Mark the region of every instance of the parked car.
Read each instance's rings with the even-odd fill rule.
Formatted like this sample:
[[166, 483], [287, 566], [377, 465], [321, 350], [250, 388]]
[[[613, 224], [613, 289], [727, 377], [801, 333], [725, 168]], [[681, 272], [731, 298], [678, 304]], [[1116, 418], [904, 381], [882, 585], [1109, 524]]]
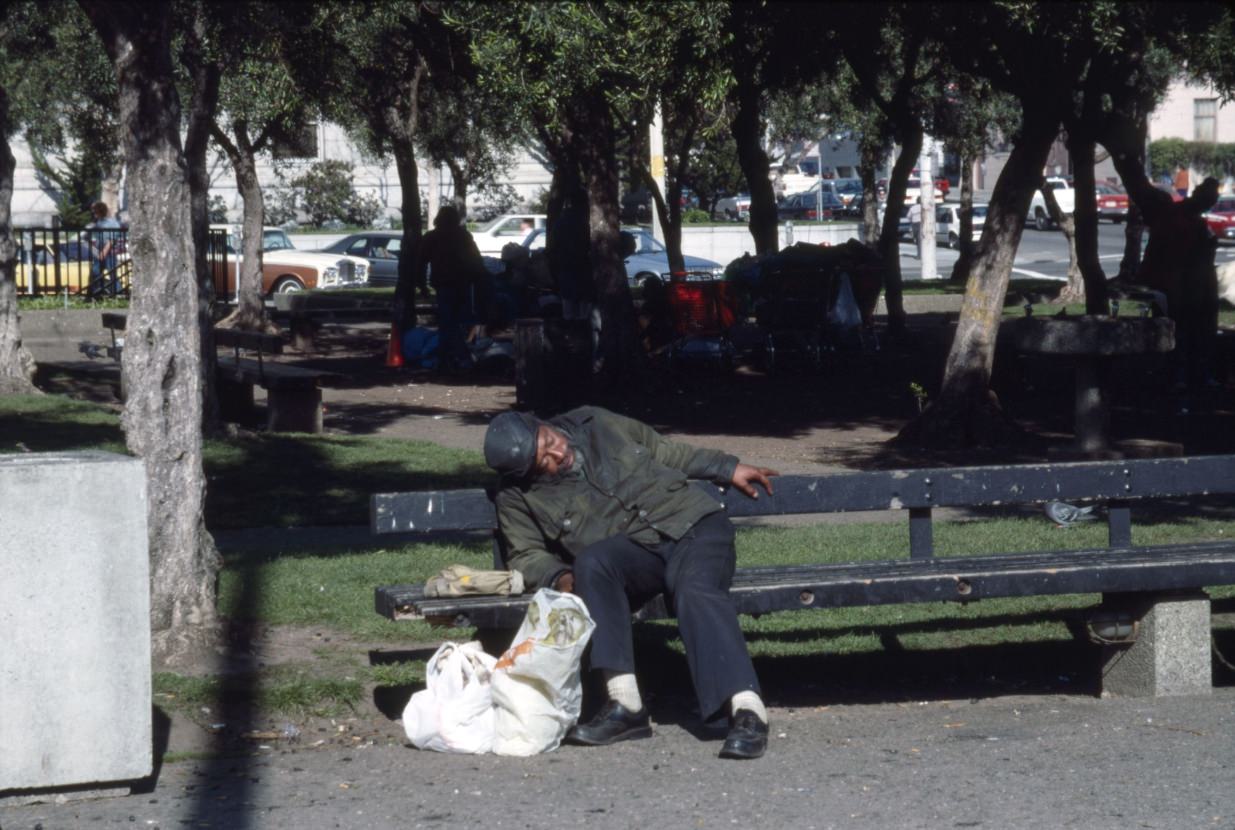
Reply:
[[542, 214], [504, 214], [471, 233], [481, 254], [495, 257], [500, 256], [501, 248], [511, 242], [523, 244], [531, 231], [544, 228], [548, 217]]
[[1203, 216], [1210, 230], [1219, 241], [1235, 241], [1235, 196], [1226, 196], [1219, 198], [1215, 205]]
[[347, 236], [322, 249], [322, 253], [344, 254], [365, 259], [369, 264], [369, 285], [379, 287], [392, 287], [397, 285], [402, 238], [402, 231], [367, 231]]
[[[1066, 214], [1073, 213], [1075, 208], [1075, 192], [1071, 184], [1067, 179], [1060, 177], [1048, 177], [1045, 181], [1048, 188], [1052, 191], [1061, 211]], [[1037, 230], [1045, 231], [1051, 228], [1053, 223], [1049, 215], [1041, 188], [1034, 191], [1027, 217]]]
[[[917, 178], [911, 178], [907, 180], [907, 186], [904, 199], [904, 204], [911, 204], [917, 201], [921, 194], [921, 180]], [[888, 179], [880, 179], [877, 183], [877, 189], [881, 200], [886, 200], [888, 183]], [[942, 203], [944, 200], [944, 193], [937, 185], [934, 189], [934, 199], [936, 203]]]
[[[953, 204], [947, 204], [936, 207], [936, 243], [952, 248], [959, 248], [960, 234], [960, 212], [959, 205]], [[980, 238], [988, 208], [988, 204], [972, 204], [972, 226], [971, 239], [975, 241]]]
[[[621, 233], [627, 246], [633, 245], [635, 251], [624, 259], [628, 283], [632, 289], [644, 286], [648, 280], [665, 281], [671, 276], [666, 248], [648, 232], [640, 228], [622, 228]], [[724, 273], [724, 266], [719, 263], [699, 257], [684, 255], [685, 279], [694, 280], [721, 279]], [[536, 229], [523, 244], [530, 251], [544, 249], [546, 241], [545, 231]]]
[[1097, 182], [1095, 185], [1098, 215], [1100, 219], [1109, 219], [1113, 224], [1118, 224], [1126, 220], [1129, 207], [1128, 196], [1122, 187], [1108, 182]]
[[[365, 259], [353, 256], [296, 250], [284, 230], [276, 227], [265, 227], [263, 231], [262, 254], [262, 294], [267, 295], [278, 293], [291, 293], [308, 289], [320, 289], [364, 286], [368, 283], [369, 265]], [[242, 260], [242, 247], [238, 227], [226, 225], [210, 225], [212, 231], [227, 231], [227, 269], [215, 269], [215, 291], [221, 297], [235, 294], [237, 266]]]
[[[840, 216], [844, 209], [844, 204], [835, 193], [825, 190], [821, 193], [817, 190], [797, 193], [787, 197], [777, 205], [777, 215], [779, 220], [825, 220]], [[820, 200], [822, 200], [822, 212], [820, 212]]]
[[836, 194], [842, 201], [846, 209], [851, 209], [857, 201], [861, 198], [863, 191], [861, 179], [857, 178], [839, 178], [835, 180], [835, 190]]
[[741, 194], [736, 196], [722, 198], [717, 202], [713, 212], [714, 218], [732, 221], [748, 221], [751, 199], [748, 194]]

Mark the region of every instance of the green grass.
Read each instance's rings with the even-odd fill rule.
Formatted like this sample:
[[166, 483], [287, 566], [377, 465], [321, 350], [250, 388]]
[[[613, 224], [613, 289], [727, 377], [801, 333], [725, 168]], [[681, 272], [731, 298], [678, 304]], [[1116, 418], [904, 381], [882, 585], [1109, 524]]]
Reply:
[[[204, 443], [204, 466], [207, 479], [206, 518], [211, 529], [336, 524], [367, 525], [369, 497], [372, 493], [424, 489], [449, 489], [482, 486], [492, 478], [479, 451], [449, 449], [428, 442], [363, 436], [318, 436], [272, 432]], [[126, 450], [117, 415], [105, 407], [56, 395], [0, 397], [0, 453], [62, 451], [96, 449], [122, 453]]]
[[318, 436], [283, 433], [251, 435], [225, 442], [207, 441], [203, 456], [208, 481], [206, 515], [209, 528], [345, 524], [362, 525], [368, 522], [369, 498], [372, 493], [428, 489], [452, 489], [482, 486], [492, 479], [479, 451], [451, 449], [420, 441], [362, 436]]
[[36, 297], [18, 297], [18, 311], [74, 310], [87, 310], [91, 309], [100, 310], [125, 309], [129, 308], [129, 299], [121, 297], [93, 300], [77, 295], [70, 295], [66, 298], [62, 295], [49, 294]]
[[363, 696], [364, 684], [360, 678], [323, 676], [310, 666], [279, 666], [264, 670], [257, 679], [250, 675], [189, 677], [170, 673], [157, 673], [152, 677], [155, 703], [172, 709], [200, 711], [202, 707], [217, 707], [222, 700], [244, 701], [260, 711], [299, 716], [313, 715], [327, 717], [355, 710]]

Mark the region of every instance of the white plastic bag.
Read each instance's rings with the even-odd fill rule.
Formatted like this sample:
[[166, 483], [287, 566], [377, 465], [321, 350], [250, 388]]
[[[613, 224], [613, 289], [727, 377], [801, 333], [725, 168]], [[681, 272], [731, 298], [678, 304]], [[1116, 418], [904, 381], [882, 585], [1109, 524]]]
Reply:
[[842, 329], [854, 328], [862, 324], [861, 313], [851, 286], [851, 281], [848, 274], [842, 273], [840, 279], [835, 305], [828, 313], [828, 322]]
[[488, 753], [493, 747], [495, 715], [490, 682], [496, 659], [484, 652], [478, 642], [462, 644], [447, 642], [438, 649], [426, 664], [426, 689], [412, 695], [403, 713], [403, 724], [408, 737], [417, 748], [450, 753], [473, 754]]
[[567, 731], [579, 718], [582, 696], [580, 669], [582, 656], [595, 625], [583, 601], [574, 595], [542, 588], [533, 595], [525, 618], [514, 639], [512, 647], [499, 659], [494, 670], [492, 688], [496, 713], [493, 751], [500, 755], [527, 756], [556, 749]]

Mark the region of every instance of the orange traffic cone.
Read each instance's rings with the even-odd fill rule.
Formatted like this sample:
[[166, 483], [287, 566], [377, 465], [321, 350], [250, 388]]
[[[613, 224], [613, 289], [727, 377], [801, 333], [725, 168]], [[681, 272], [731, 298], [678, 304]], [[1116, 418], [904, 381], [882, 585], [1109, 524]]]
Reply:
[[388, 367], [402, 367], [404, 363], [401, 347], [401, 336], [397, 322], [392, 322], [387, 354], [385, 364]]

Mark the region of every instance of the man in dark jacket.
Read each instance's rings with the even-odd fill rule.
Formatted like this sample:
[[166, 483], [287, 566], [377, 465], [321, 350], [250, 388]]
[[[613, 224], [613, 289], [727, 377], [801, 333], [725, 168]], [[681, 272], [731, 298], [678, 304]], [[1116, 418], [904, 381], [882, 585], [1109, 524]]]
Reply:
[[485, 266], [474, 239], [462, 224], [461, 213], [452, 205], [444, 205], [435, 216], [433, 229], [424, 235], [419, 246], [414, 270], [416, 286], [419, 292], [425, 292], [427, 282], [433, 286], [436, 296], [436, 308], [439, 337], [439, 365], [446, 370], [464, 370], [470, 368], [472, 362], [464, 337], [463, 326], [465, 322], [474, 322], [483, 305]]
[[525, 413], [504, 413], [493, 419], [485, 435], [485, 461], [503, 477], [496, 501], [498, 520], [510, 567], [519, 570], [530, 588], [550, 587], [580, 595], [596, 622], [590, 650], [590, 668], [603, 672], [610, 699], [591, 722], [573, 727], [565, 739], [570, 743], [595, 746], [651, 735], [650, 721], [636, 685], [630, 617], [632, 608], [663, 592], [677, 618], [701, 712], [706, 720], [728, 714], [731, 726], [720, 755], [729, 758], [757, 758], [765, 752], [768, 732], [766, 709], [728, 591], [735, 569], [734, 531], [721, 505], [687, 482], [689, 476], [732, 486], [757, 499], [756, 482], [771, 494], [774, 471], [741, 463], [734, 456], [666, 440], [645, 424], [596, 407], [582, 407], [545, 422]]

